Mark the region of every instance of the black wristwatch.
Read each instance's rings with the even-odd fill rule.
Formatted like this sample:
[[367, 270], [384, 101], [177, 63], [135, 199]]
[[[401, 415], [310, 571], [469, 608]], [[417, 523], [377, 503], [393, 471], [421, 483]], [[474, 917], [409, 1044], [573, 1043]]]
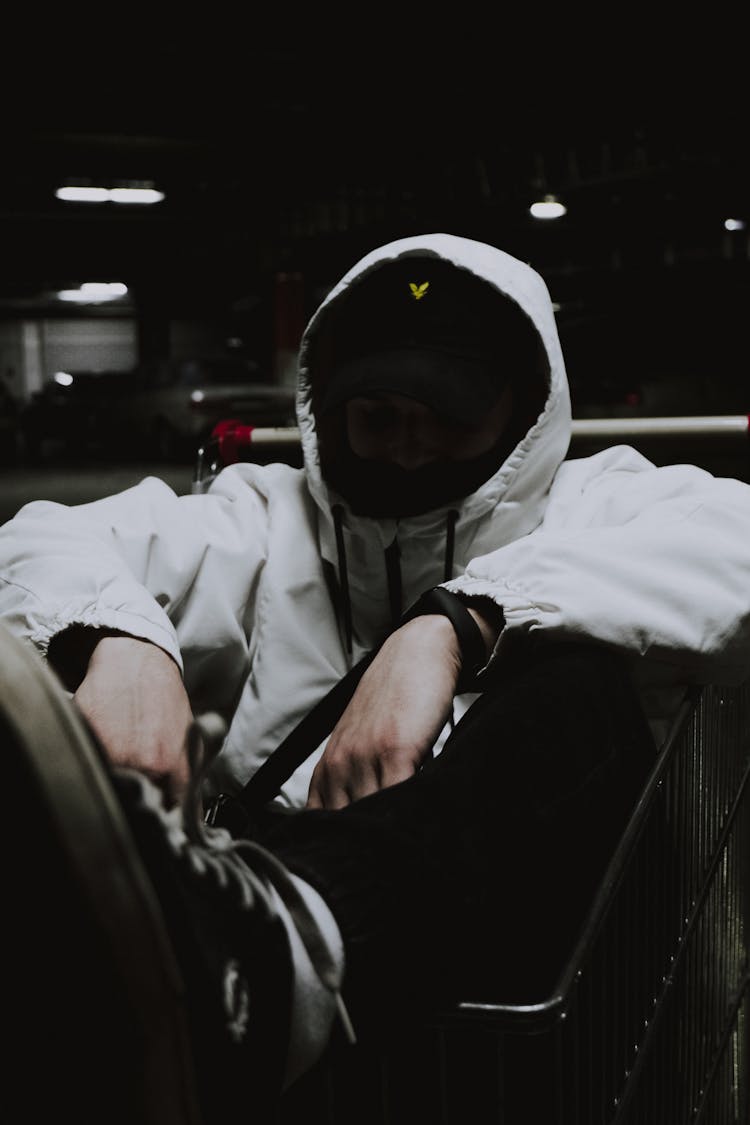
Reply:
[[449, 619], [456, 633], [461, 653], [461, 670], [456, 689], [457, 693], [477, 690], [475, 686], [476, 677], [487, 662], [486, 646], [480, 628], [461, 599], [443, 587], [437, 586], [423, 593], [401, 618], [402, 625], [416, 617], [431, 614], [443, 615]]

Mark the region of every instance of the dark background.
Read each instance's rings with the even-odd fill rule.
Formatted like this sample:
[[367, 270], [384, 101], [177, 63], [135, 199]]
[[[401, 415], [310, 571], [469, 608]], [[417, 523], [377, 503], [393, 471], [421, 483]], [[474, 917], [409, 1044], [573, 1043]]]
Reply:
[[[202, 321], [218, 343], [234, 338], [272, 379], [279, 338], [278, 280], [285, 273], [301, 282], [306, 316], [343, 271], [375, 245], [398, 236], [441, 230], [489, 241], [531, 263], [545, 278], [554, 301], [577, 413], [745, 413], [749, 408], [746, 336], [750, 267], [748, 230], [726, 231], [725, 219], [749, 220], [748, 100], [742, 31], [717, 8], [693, 28], [684, 17], [657, 35], [653, 17], [590, 17], [575, 27], [540, 10], [511, 22], [505, 9], [467, 9], [458, 20], [420, 9], [398, 14], [359, 8], [348, 20], [303, 22], [294, 11], [280, 13], [274, 28], [258, 28], [251, 11], [212, 9], [178, 23], [136, 11], [28, 26], [5, 37], [3, 171], [0, 187], [0, 318], [79, 317], [83, 312], [51, 301], [52, 291], [93, 277], [127, 283], [132, 296], [121, 314], [137, 321], [139, 360], [167, 353], [171, 320]], [[166, 201], [151, 208], [95, 207], [60, 203], [53, 191], [67, 177], [149, 180], [166, 192]], [[556, 192], [569, 209], [565, 218], [547, 223], [530, 218], [528, 204], [546, 192]]]

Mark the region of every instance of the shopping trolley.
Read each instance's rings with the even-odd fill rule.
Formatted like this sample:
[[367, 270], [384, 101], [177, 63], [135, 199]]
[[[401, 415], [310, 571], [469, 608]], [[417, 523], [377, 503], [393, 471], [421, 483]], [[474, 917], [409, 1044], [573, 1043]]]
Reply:
[[[291, 1088], [282, 1101], [277, 1125], [355, 1125], [669, 1125], [750, 1125], [750, 972], [748, 954], [750, 922], [750, 681], [736, 687], [705, 686], [687, 695], [603, 877], [572, 954], [547, 1000], [531, 1004], [463, 1002], [414, 1026], [394, 1027], [387, 1046], [332, 1046], [318, 1065]], [[254, 431], [227, 422], [199, 457], [193, 491], [204, 491], [223, 464], [248, 457]], [[275, 457], [286, 447], [296, 457], [294, 431], [264, 431], [259, 439]]]
[[293, 1125], [313, 1119], [336, 1125], [486, 1125], [746, 1125], [750, 1120], [750, 1079], [748, 931], [750, 920], [750, 682], [734, 689], [709, 686], [692, 694], [683, 705], [603, 878], [574, 950], [549, 998], [536, 1004], [462, 1003], [419, 1026], [393, 1030], [393, 1039], [385, 1049], [335, 1049], [285, 1097], [279, 1125]]

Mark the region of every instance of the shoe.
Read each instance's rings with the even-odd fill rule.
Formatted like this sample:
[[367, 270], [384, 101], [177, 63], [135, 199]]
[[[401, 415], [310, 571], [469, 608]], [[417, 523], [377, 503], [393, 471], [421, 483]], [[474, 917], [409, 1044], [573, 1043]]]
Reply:
[[[10, 1121], [47, 1123], [59, 1117], [84, 1125], [227, 1125], [270, 1120], [283, 1083], [292, 989], [290, 944], [268, 889], [268, 878], [293, 912], [295, 893], [281, 864], [256, 844], [234, 842], [225, 830], [206, 827], [181, 808], [166, 808], [159, 790], [139, 772], [111, 768], [88, 726], [37, 652], [0, 625], [0, 726], [6, 810], [4, 829], [7, 985], [4, 989], [4, 1021], [11, 1034], [6, 1056], [4, 1110]], [[311, 919], [300, 918], [301, 936]]]

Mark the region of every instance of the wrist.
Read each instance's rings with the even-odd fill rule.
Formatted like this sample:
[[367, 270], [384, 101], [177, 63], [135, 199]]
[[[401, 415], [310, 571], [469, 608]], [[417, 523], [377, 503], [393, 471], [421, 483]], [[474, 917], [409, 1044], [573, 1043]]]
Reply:
[[98, 647], [105, 638], [114, 637], [125, 637], [129, 635], [113, 629], [74, 624], [54, 636], [50, 642], [47, 654], [47, 660], [68, 690], [75, 691], [84, 677]]
[[443, 651], [448, 651], [460, 671], [462, 660], [462, 655], [456, 632], [448, 618], [443, 615], [426, 612], [415, 616], [402, 624], [398, 631], [417, 638], [423, 647], [427, 649], [434, 649], [438, 648]]
[[136, 660], [140, 662], [145, 661], [173, 668], [179, 672], [178, 666], [170, 654], [150, 640], [111, 630], [104, 630], [92, 651], [89, 664], [93, 663], [100, 659], [110, 661]]
[[491, 638], [490, 626], [486, 621], [481, 625], [477, 618], [457, 596], [439, 586], [425, 592], [402, 617], [402, 624], [406, 623], [418, 617], [435, 615], [446, 618], [455, 634], [454, 641], [458, 648], [460, 663], [460, 671], [456, 688], [457, 693], [476, 690], [476, 677], [487, 662], [488, 642]]

